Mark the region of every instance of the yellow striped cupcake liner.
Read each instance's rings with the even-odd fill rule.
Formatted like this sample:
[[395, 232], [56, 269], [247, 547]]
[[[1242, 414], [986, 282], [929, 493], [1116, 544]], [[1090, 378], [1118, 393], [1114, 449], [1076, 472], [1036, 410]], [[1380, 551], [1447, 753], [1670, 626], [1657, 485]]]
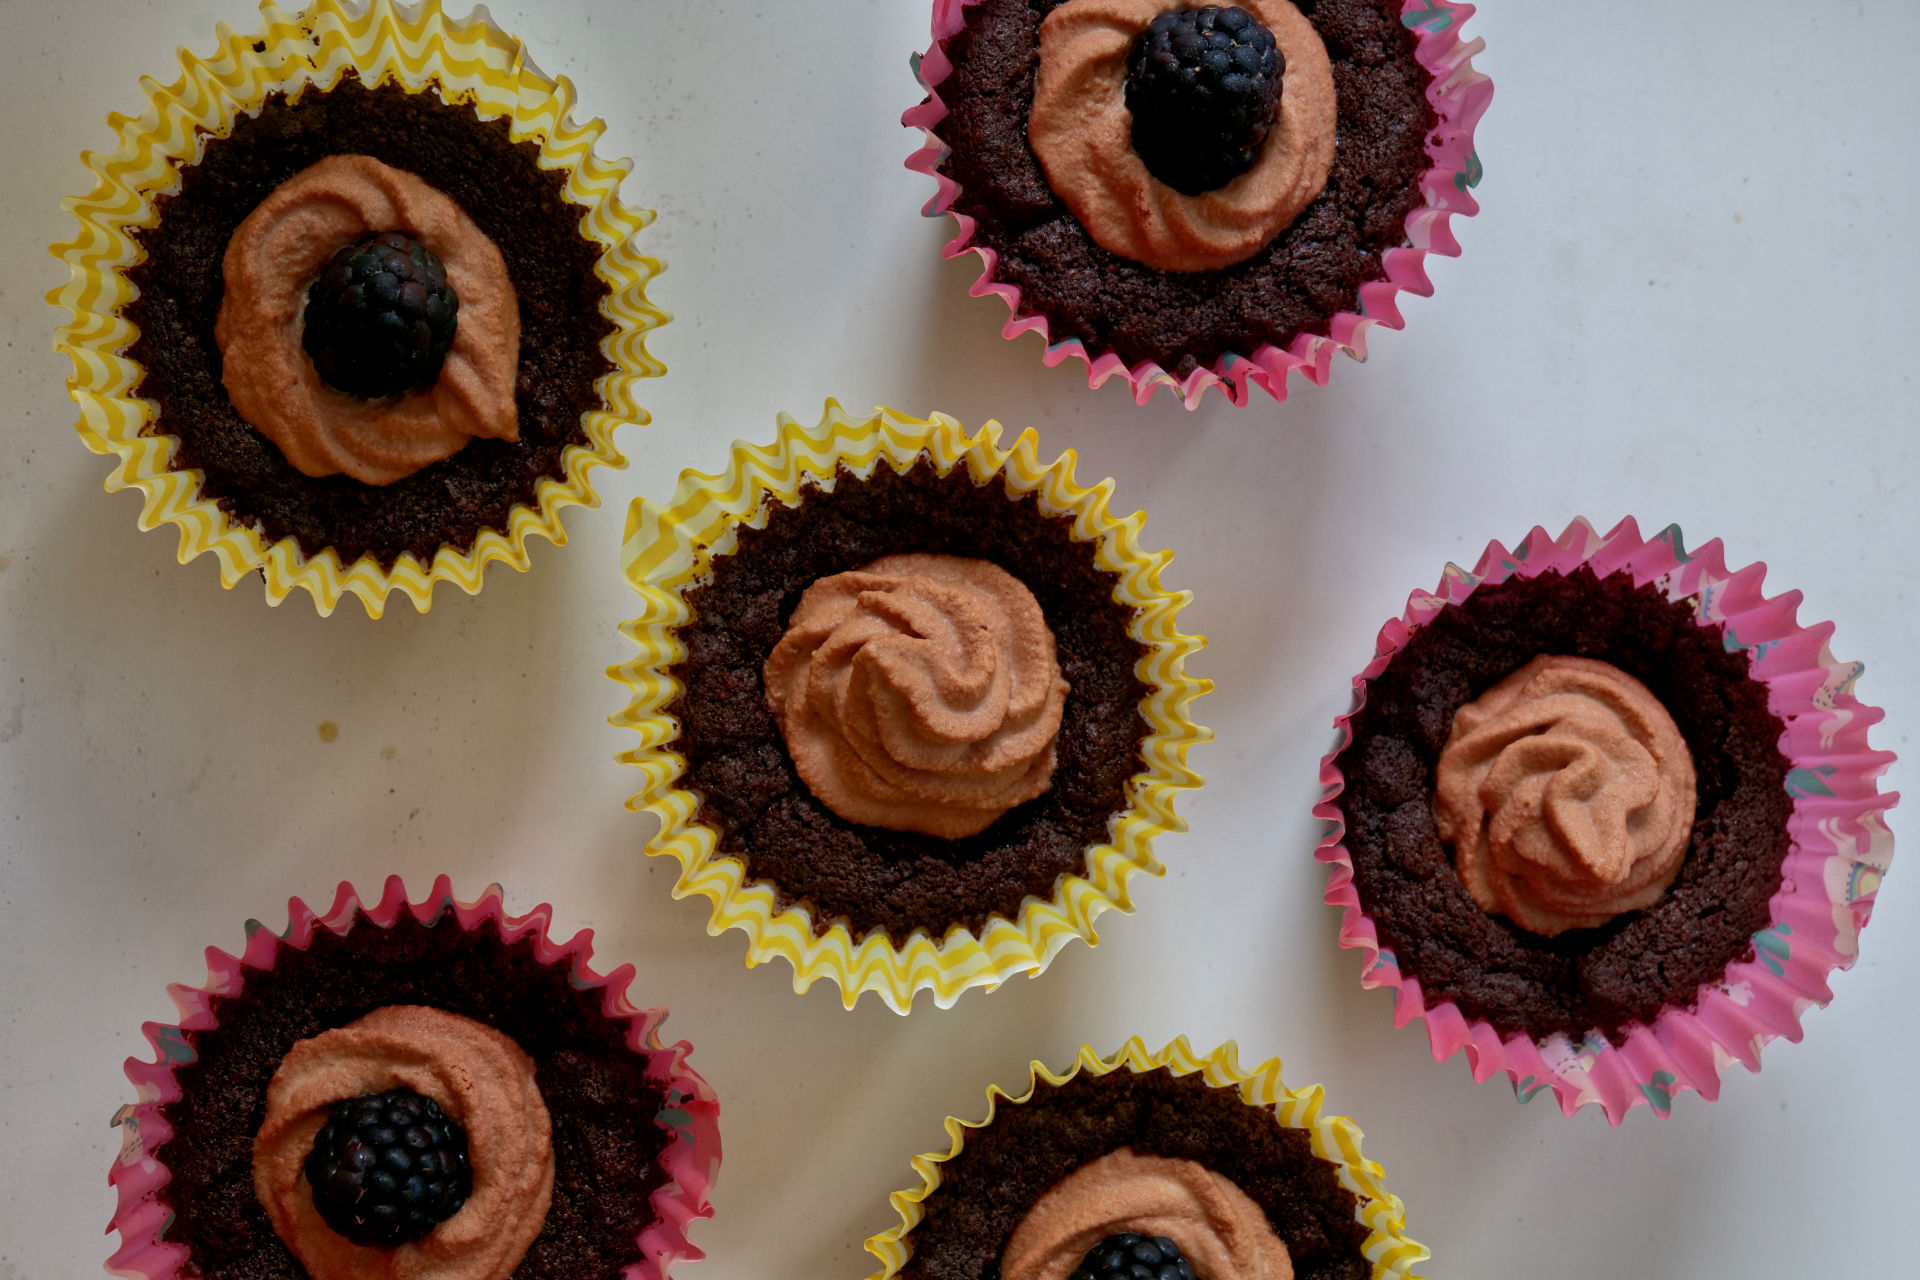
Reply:
[[1371, 1280], [1409, 1280], [1414, 1267], [1431, 1257], [1430, 1250], [1406, 1236], [1404, 1203], [1386, 1188], [1382, 1167], [1361, 1154], [1362, 1131], [1349, 1118], [1322, 1114], [1325, 1093], [1319, 1084], [1296, 1090], [1283, 1084], [1281, 1059], [1273, 1058], [1246, 1072], [1237, 1063], [1237, 1046], [1230, 1040], [1203, 1057], [1196, 1056], [1185, 1036], [1150, 1054], [1140, 1037], [1131, 1038], [1115, 1053], [1104, 1058], [1085, 1045], [1065, 1071], [1057, 1075], [1039, 1061], [1031, 1061], [1026, 1089], [1016, 1096], [990, 1085], [986, 1118], [976, 1123], [949, 1117], [943, 1123], [951, 1144], [947, 1152], [918, 1155], [910, 1162], [922, 1185], [890, 1194], [901, 1223], [867, 1240], [864, 1247], [884, 1264], [869, 1280], [892, 1280], [913, 1256], [912, 1232], [924, 1215], [923, 1203], [942, 1183], [941, 1165], [961, 1154], [967, 1131], [991, 1126], [1001, 1106], [1018, 1106], [1030, 1100], [1041, 1082], [1060, 1086], [1082, 1072], [1098, 1077], [1120, 1070], [1143, 1073], [1166, 1067], [1179, 1077], [1199, 1072], [1212, 1087], [1237, 1089], [1245, 1104], [1272, 1110], [1281, 1126], [1306, 1131], [1314, 1154], [1334, 1166], [1341, 1185], [1357, 1196], [1356, 1218], [1369, 1229], [1362, 1249], [1371, 1266]]
[[[992, 988], [1018, 973], [1038, 974], [1071, 939], [1097, 944], [1094, 920], [1107, 909], [1133, 910], [1127, 884], [1136, 874], [1164, 874], [1151, 846], [1156, 835], [1187, 828], [1173, 810], [1175, 796], [1202, 781], [1185, 763], [1189, 748], [1213, 736], [1190, 719], [1190, 703], [1212, 685], [1185, 675], [1185, 661], [1205, 640], [1180, 633], [1175, 622], [1190, 593], [1164, 590], [1159, 578], [1172, 553], [1141, 550], [1142, 513], [1118, 517], [1109, 510], [1113, 481], [1082, 488], [1074, 479], [1074, 453], [1042, 463], [1031, 430], [1003, 448], [999, 423], [989, 422], [972, 436], [946, 414], [919, 420], [884, 408], [857, 419], [829, 399], [821, 422], [809, 428], [782, 414], [776, 440], [766, 447], [736, 442], [724, 476], [685, 472], [674, 498], [664, 505], [638, 499], [629, 510], [622, 555], [626, 577], [641, 599], [641, 615], [621, 628], [638, 652], [607, 674], [631, 690], [630, 703], [609, 722], [638, 732], [641, 741], [617, 759], [640, 770], [645, 782], [628, 807], [656, 815], [661, 827], [646, 852], [676, 858], [682, 866], [674, 897], [705, 896], [712, 904], [708, 933], [739, 929], [748, 936], [748, 966], [780, 958], [793, 966], [796, 992], [823, 978], [835, 982], [848, 1009], [868, 990], [897, 1012], [907, 1013], [922, 989], [943, 1009], [972, 987]], [[1050, 900], [1026, 897], [1015, 920], [994, 916], [978, 933], [956, 926], [939, 940], [916, 930], [901, 948], [881, 929], [856, 940], [840, 922], [820, 933], [808, 905], [783, 905], [770, 882], [749, 879], [741, 859], [717, 851], [717, 832], [699, 820], [700, 799], [679, 785], [687, 763], [674, 749], [679, 726], [664, 710], [683, 691], [670, 670], [686, 656], [676, 631], [692, 618], [682, 592], [704, 580], [713, 558], [733, 551], [737, 526], [763, 527], [772, 504], [795, 505], [804, 484], [830, 490], [842, 465], [863, 479], [883, 464], [903, 472], [924, 456], [944, 475], [963, 467], [977, 484], [1001, 483], [1013, 497], [1034, 493], [1042, 512], [1073, 519], [1073, 538], [1096, 544], [1096, 563], [1120, 577], [1113, 598], [1137, 609], [1130, 632], [1148, 651], [1135, 670], [1150, 692], [1141, 707], [1151, 729], [1141, 746], [1141, 767], [1128, 782], [1129, 807], [1109, 825], [1109, 841], [1088, 851], [1086, 876], [1061, 876]]]
[[[527, 570], [530, 538], [567, 541], [559, 513], [569, 505], [598, 506], [588, 473], [596, 466], [624, 467], [613, 438], [617, 426], [651, 420], [635, 399], [639, 381], [666, 371], [646, 350], [645, 335], [669, 318], [646, 298], [645, 287], [663, 265], [635, 249], [634, 239], [655, 215], [622, 205], [617, 190], [631, 163], [598, 159], [592, 151], [604, 122], [573, 123], [575, 89], [564, 77], [549, 78], [533, 66], [522, 43], [495, 27], [483, 6], [462, 19], [447, 17], [439, 0], [402, 8], [390, 0], [320, 0], [297, 15], [263, 2], [261, 28], [246, 35], [220, 24], [216, 49], [206, 58], [180, 49], [182, 77], [167, 87], [143, 77], [146, 104], [140, 116], [109, 115], [119, 145], [110, 154], [82, 153], [97, 182], [91, 193], [62, 202], [79, 222], [78, 235], [51, 248], [69, 269], [69, 280], [46, 297], [73, 317], [56, 331], [56, 346], [74, 362], [68, 391], [79, 407], [78, 432], [90, 450], [118, 458], [105, 488], [142, 491], [141, 528], [177, 527], [180, 563], [211, 552], [229, 589], [251, 570], [259, 572], [272, 605], [303, 588], [324, 616], [350, 593], [378, 618], [390, 593], [399, 592], [425, 613], [437, 581], [475, 594], [491, 561]], [[536, 486], [537, 507], [515, 506], [505, 531], [486, 528], [466, 551], [443, 545], [428, 564], [407, 553], [388, 571], [368, 556], [346, 566], [332, 549], [308, 558], [291, 537], [272, 543], [201, 495], [201, 473], [169, 469], [175, 445], [152, 404], [136, 395], [144, 371], [122, 354], [138, 335], [120, 313], [134, 293], [124, 273], [142, 254], [129, 232], [157, 224], [155, 197], [177, 189], [180, 170], [199, 161], [207, 138], [226, 136], [239, 116], [256, 113], [270, 93], [331, 90], [349, 72], [369, 85], [395, 81], [411, 93], [435, 89], [448, 102], [469, 104], [482, 119], [508, 118], [513, 141], [536, 140], [542, 167], [567, 172], [563, 198], [586, 209], [582, 231], [604, 248], [595, 271], [610, 289], [601, 309], [618, 327], [601, 348], [616, 367], [595, 385], [604, 407], [584, 416], [586, 443], [563, 452], [564, 478], [543, 478]]]

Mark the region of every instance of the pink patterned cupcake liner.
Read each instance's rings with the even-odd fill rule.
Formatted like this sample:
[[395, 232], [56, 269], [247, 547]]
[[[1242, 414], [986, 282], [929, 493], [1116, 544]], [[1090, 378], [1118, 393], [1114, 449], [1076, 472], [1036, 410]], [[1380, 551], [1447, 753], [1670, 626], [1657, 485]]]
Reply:
[[379, 902], [365, 906], [351, 885], [343, 881], [329, 910], [320, 914], [296, 897], [289, 902], [289, 926], [277, 935], [258, 921], [247, 921], [247, 943], [239, 957], [208, 947], [208, 979], [200, 988], [171, 983], [168, 990], [180, 1014], [177, 1024], [145, 1023], [142, 1030], [156, 1054], [152, 1062], [130, 1057], [124, 1068], [139, 1097], [113, 1116], [125, 1136], [108, 1181], [117, 1191], [117, 1208], [108, 1230], [120, 1233], [121, 1243], [106, 1265], [111, 1274], [133, 1280], [175, 1280], [186, 1272], [187, 1248], [165, 1238], [174, 1216], [163, 1192], [171, 1177], [162, 1150], [173, 1132], [161, 1108], [183, 1096], [174, 1073], [197, 1056], [186, 1034], [216, 1027], [214, 998], [240, 995], [250, 972], [270, 971], [284, 948], [304, 952], [322, 929], [342, 936], [354, 928], [391, 928], [405, 911], [423, 925], [438, 925], [450, 915], [459, 931], [494, 930], [508, 944], [532, 936], [534, 955], [542, 965], [566, 967], [573, 987], [603, 992], [602, 1012], [627, 1024], [626, 1044], [648, 1062], [648, 1076], [664, 1084], [666, 1104], [657, 1118], [673, 1135], [660, 1161], [669, 1180], [650, 1196], [656, 1219], [637, 1235], [642, 1259], [623, 1270], [624, 1280], [668, 1280], [675, 1263], [704, 1256], [686, 1237], [692, 1219], [712, 1217], [708, 1194], [720, 1164], [719, 1105], [713, 1091], [687, 1061], [690, 1044], [662, 1045], [658, 1035], [667, 1010], [634, 1007], [627, 995], [635, 968], [625, 964], [602, 976], [589, 967], [591, 930], [583, 930], [562, 944], [548, 938], [552, 909], [544, 903], [523, 916], [506, 914], [499, 885], [488, 886], [477, 901], [465, 904], [454, 897], [450, 880], [443, 874], [419, 903], [410, 902], [400, 876], [389, 877]]
[[[1718, 1096], [1721, 1072], [1732, 1062], [1758, 1072], [1761, 1048], [1778, 1036], [1798, 1042], [1802, 1011], [1831, 1001], [1829, 976], [1854, 964], [1859, 938], [1894, 850], [1884, 817], [1899, 795], [1879, 790], [1877, 781], [1896, 757], [1870, 747], [1867, 731], [1884, 715], [1852, 694], [1863, 665], [1835, 660], [1828, 646], [1832, 623], [1798, 624], [1799, 593], [1763, 594], [1764, 563], [1729, 571], [1718, 539], [1689, 553], [1675, 525], [1644, 539], [1630, 517], [1603, 536], [1581, 518], [1555, 539], [1538, 526], [1512, 551], [1493, 541], [1470, 573], [1449, 564], [1436, 593], [1414, 592], [1402, 617], [1388, 621], [1379, 634], [1376, 657], [1354, 681], [1354, 708], [1337, 721], [1338, 744], [1321, 764], [1322, 799], [1313, 812], [1328, 825], [1316, 857], [1330, 867], [1325, 902], [1342, 908], [1341, 946], [1364, 952], [1362, 986], [1395, 990], [1395, 1026], [1424, 1018], [1436, 1062], [1462, 1051], [1477, 1082], [1504, 1071], [1522, 1103], [1550, 1088], [1567, 1116], [1592, 1103], [1616, 1126], [1634, 1106], [1667, 1116], [1677, 1095], [1691, 1089], [1710, 1101]], [[1754, 935], [1752, 953], [1729, 964], [1720, 981], [1702, 987], [1693, 1008], [1665, 1007], [1650, 1025], [1634, 1023], [1619, 1046], [1595, 1030], [1577, 1041], [1562, 1033], [1539, 1042], [1522, 1033], [1502, 1034], [1483, 1018], [1468, 1018], [1453, 1002], [1426, 1003], [1417, 976], [1402, 971], [1394, 954], [1382, 946], [1354, 882], [1339, 798], [1345, 782], [1335, 760], [1352, 740], [1351, 718], [1366, 702], [1368, 687], [1421, 626], [1483, 585], [1584, 566], [1601, 576], [1622, 572], [1692, 605], [1700, 622], [1723, 625], [1727, 644], [1747, 650], [1753, 676], [1767, 686], [1769, 707], [1787, 726], [1781, 741], [1793, 804], [1782, 885], [1770, 902], [1770, 923]]]
[[1492, 100], [1493, 82], [1473, 69], [1470, 59], [1485, 47], [1482, 38], [1463, 39], [1462, 28], [1475, 6], [1450, 0], [1402, 0], [1401, 21], [1416, 36], [1416, 58], [1431, 76], [1426, 96], [1438, 119], [1426, 146], [1431, 165], [1418, 182], [1424, 202], [1406, 216], [1406, 244], [1382, 255], [1382, 277], [1361, 285], [1355, 310], [1334, 313], [1324, 333], [1300, 333], [1284, 350], [1265, 343], [1250, 354], [1230, 353], [1180, 378], [1150, 360], [1130, 368], [1116, 353], [1090, 354], [1081, 339], [1052, 340], [1046, 316], [1022, 307], [1019, 287], [996, 279], [997, 254], [972, 242], [976, 220], [953, 209], [960, 185], [939, 170], [950, 151], [936, 132], [948, 111], [937, 90], [953, 69], [943, 46], [963, 28], [965, 10], [981, 0], [935, 0], [932, 15], [933, 44], [910, 64], [928, 98], [903, 114], [902, 125], [924, 131], [925, 145], [906, 160], [907, 168], [932, 176], [939, 190], [921, 211], [929, 219], [950, 214], [958, 230], [942, 251], [946, 259], [974, 251], [985, 265], [969, 292], [972, 296], [998, 295], [1011, 311], [1001, 333], [1008, 341], [1034, 330], [1046, 343], [1042, 362], [1050, 368], [1072, 357], [1086, 363], [1089, 387], [1097, 388], [1116, 375], [1129, 382], [1136, 403], [1145, 405], [1160, 387], [1170, 387], [1190, 410], [1197, 407], [1209, 387], [1216, 387], [1237, 406], [1245, 406], [1254, 385], [1284, 401], [1288, 374], [1296, 370], [1317, 385], [1326, 385], [1336, 352], [1365, 361], [1367, 329], [1378, 323], [1395, 330], [1405, 326], [1395, 300], [1402, 290], [1424, 298], [1434, 292], [1423, 263], [1429, 252], [1456, 258], [1462, 251], [1449, 226], [1453, 216], [1473, 216], [1480, 208], [1470, 191], [1482, 180], [1482, 166], [1473, 145], [1473, 131]]

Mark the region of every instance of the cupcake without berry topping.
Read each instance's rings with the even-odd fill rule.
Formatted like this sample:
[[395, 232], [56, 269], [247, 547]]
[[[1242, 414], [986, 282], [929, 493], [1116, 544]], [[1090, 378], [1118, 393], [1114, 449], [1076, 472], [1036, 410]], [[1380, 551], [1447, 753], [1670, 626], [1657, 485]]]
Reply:
[[1761, 564], [1729, 571], [1718, 540], [1689, 552], [1673, 527], [1644, 540], [1631, 519], [1604, 535], [1578, 520], [1556, 539], [1537, 527], [1513, 552], [1493, 543], [1470, 573], [1450, 566], [1437, 594], [1414, 593], [1404, 616], [1383, 628], [1374, 662], [1355, 680], [1356, 708], [1340, 720], [1341, 747], [1322, 764], [1329, 903], [1343, 907], [1342, 944], [1368, 953], [1363, 984], [1395, 989], [1397, 1022], [1424, 1016], [1437, 1060], [1465, 1049], [1477, 1079], [1505, 1071], [1523, 1102], [1550, 1088], [1567, 1113], [1597, 1103], [1616, 1124], [1636, 1105], [1666, 1115], [1682, 1090], [1717, 1098], [1720, 1072], [1731, 1061], [1758, 1070], [1760, 1047], [1777, 1036], [1799, 1039], [1801, 1010], [1830, 1000], [1829, 974], [1850, 966], [1893, 846], [1883, 816], [1898, 799], [1876, 783], [1894, 757], [1867, 742], [1882, 713], [1853, 696], [1862, 667], [1831, 657], [1831, 624], [1799, 625], [1796, 593], [1765, 597]]
[[610, 674], [633, 694], [613, 723], [639, 731], [643, 743], [620, 758], [644, 770], [646, 787], [631, 803], [663, 824], [647, 850], [681, 860], [676, 895], [703, 894], [714, 904], [708, 929], [748, 932], [750, 965], [780, 956], [794, 965], [796, 990], [828, 977], [849, 1006], [867, 989], [903, 1013], [922, 989], [945, 1007], [968, 988], [1040, 971], [1071, 938], [1095, 941], [1094, 918], [1109, 908], [1131, 909], [1126, 884], [1137, 873], [1161, 874], [1152, 839], [1185, 826], [1172, 810], [1176, 793], [1200, 784], [1185, 755], [1211, 735], [1190, 720], [1189, 704], [1209, 686], [1186, 675], [1185, 658], [1202, 644], [1176, 629], [1185, 594], [1159, 584], [1168, 555], [1139, 549], [1140, 516], [1109, 513], [1110, 484], [1077, 485], [1071, 453], [1043, 464], [1030, 432], [1004, 448], [995, 422], [971, 436], [940, 414], [922, 421], [884, 409], [856, 419], [832, 403], [815, 428], [785, 419], [772, 446], [737, 445], [725, 476], [687, 473], [670, 502], [634, 504], [623, 554], [644, 611], [623, 628], [640, 652]]

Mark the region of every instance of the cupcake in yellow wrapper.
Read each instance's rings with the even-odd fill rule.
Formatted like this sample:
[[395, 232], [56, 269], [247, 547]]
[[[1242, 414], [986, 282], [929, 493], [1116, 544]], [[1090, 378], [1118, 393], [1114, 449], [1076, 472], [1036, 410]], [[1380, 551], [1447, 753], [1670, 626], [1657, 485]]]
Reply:
[[[649, 421], [635, 397], [640, 379], [665, 372], [645, 348], [646, 334], [668, 318], [644, 294], [661, 265], [634, 246], [653, 214], [624, 207], [616, 193], [630, 165], [592, 154], [603, 123], [575, 124], [573, 85], [538, 72], [520, 41], [496, 29], [483, 7], [464, 18], [448, 17], [437, 0], [414, 6], [320, 0], [297, 14], [263, 3], [260, 29], [243, 35], [221, 25], [212, 54], [179, 53], [183, 75], [169, 86], [144, 79], [140, 114], [109, 117], [118, 142], [112, 153], [82, 156], [97, 181], [91, 193], [65, 202], [80, 224], [75, 237], [52, 248], [71, 274], [47, 299], [72, 315], [58, 330], [56, 346], [74, 361], [69, 390], [79, 407], [78, 431], [89, 448], [117, 459], [106, 488], [141, 490], [141, 527], [176, 526], [181, 563], [211, 552], [228, 587], [257, 570], [272, 604], [303, 588], [324, 615], [351, 593], [377, 618], [394, 591], [425, 612], [439, 580], [476, 593], [489, 562], [528, 569], [530, 539], [566, 540], [559, 513], [569, 505], [598, 505], [588, 475], [594, 466], [624, 466], [613, 440], [617, 425]], [[490, 499], [489, 515], [447, 514], [448, 536], [423, 532], [408, 549], [346, 555], [294, 517], [246, 511], [254, 491], [228, 478], [209, 492], [208, 470], [182, 462], [180, 429], [194, 413], [163, 413], [147, 366], [128, 356], [143, 336], [127, 312], [139, 308], [141, 272], [156, 270], [144, 235], [164, 235], [195, 169], [271, 107], [291, 113], [306, 104], [340, 102], [349, 91], [360, 97], [405, 93], [421, 112], [442, 102], [503, 135], [527, 172], [538, 177], [554, 217], [578, 223], [571, 235], [581, 277], [605, 290], [591, 321], [605, 336], [584, 339], [577, 394], [550, 413], [556, 429], [538, 439], [538, 459], [489, 463], [520, 488]], [[551, 391], [534, 334], [522, 348], [517, 395], [521, 424]], [[473, 487], [463, 472], [442, 485], [448, 494]], [[235, 433], [260, 425], [235, 418]], [[336, 154], [358, 153], [350, 138]], [[328, 474], [336, 492], [350, 486]]]
[[[1140, 549], [1141, 515], [1110, 512], [1111, 480], [1086, 488], [1075, 481], [1073, 453], [1043, 463], [1032, 431], [1005, 446], [993, 421], [972, 435], [944, 414], [919, 420], [885, 408], [854, 418], [833, 401], [811, 428], [783, 415], [772, 445], [736, 444], [724, 475], [686, 474], [669, 502], [635, 501], [627, 522], [622, 562], [642, 612], [622, 628], [638, 652], [608, 674], [631, 690], [629, 705], [610, 722], [640, 734], [640, 744], [619, 756], [645, 778], [629, 807], [655, 815], [661, 826], [646, 852], [680, 861], [675, 896], [710, 900], [709, 933], [738, 928], [747, 935], [749, 967], [779, 957], [792, 965], [797, 992], [824, 978], [836, 983], [848, 1009], [868, 990], [902, 1014], [923, 989], [946, 1008], [966, 990], [1041, 971], [1072, 938], [1096, 944], [1095, 919], [1110, 907], [1130, 911], [1129, 880], [1164, 873], [1150, 846], [1158, 834], [1186, 829], [1172, 803], [1201, 780], [1187, 765], [1188, 749], [1212, 736], [1190, 719], [1190, 703], [1211, 686], [1185, 674], [1185, 659], [1204, 644], [1176, 626], [1188, 593], [1165, 590], [1159, 577], [1171, 554]], [[1043, 600], [1070, 692], [1059, 720], [1056, 771], [1038, 799], [1018, 804], [983, 831], [952, 840], [859, 824], [882, 820], [849, 816], [773, 729], [761, 665], [799, 630], [797, 601], [829, 576], [867, 581], [906, 552], [950, 551], [941, 538], [1023, 580]], [[797, 578], [754, 577], [765, 563]], [[992, 876], [991, 891], [958, 903]], [[1062, 832], [1092, 832], [1071, 845]]]
[[983, 1121], [945, 1120], [950, 1148], [912, 1159], [921, 1185], [890, 1196], [901, 1222], [864, 1243], [884, 1266], [870, 1280], [916, 1279], [937, 1255], [939, 1274], [1021, 1280], [1041, 1272], [1065, 1275], [1087, 1250], [1120, 1231], [1171, 1238], [1199, 1275], [1249, 1280], [1278, 1275], [1347, 1274], [1348, 1258], [1362, 1259], [1372, 1280], [1404, 1280], [1431, 1252], [1407, 1236], [1403, 1202], [1386, 1188], [1381, 1167], [1361, 1156], [1361, 1131], [1345, 1117], [1324, 1115], [1322, 1087], [1288, 1088], [1278, 1058], [1242, 1071], [1232, 1041], [1200, 1057], [1183, 1037], [1153, 1053], [1136, 1037], [1104, 1058], [1088, 1047], [1059, 1075], [1034, 1060], [1024, 1090], [1015, 1096], [992, 1085]]

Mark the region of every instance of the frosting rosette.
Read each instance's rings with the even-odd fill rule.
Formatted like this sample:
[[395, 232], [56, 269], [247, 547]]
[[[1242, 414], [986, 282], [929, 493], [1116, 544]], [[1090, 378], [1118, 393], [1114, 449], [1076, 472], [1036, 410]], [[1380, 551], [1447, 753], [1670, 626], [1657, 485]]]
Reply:
[[1180, 0], [1078, 0], [1050, 11], [1040, 27], [1039, 62], [1028, 134], [1051, 185], [1102, 248], [1163, 270], [1191, 272], [1217, 269], [1243, 260], [1292, 222], [1323, 191], [1334, 154], [1338, 109], [1332, 68], [1319, 33], [1289, 0], [1242, 0], [1243, 7], [1272, 32], [1285, 62], [1280, 112], [1252, 169], [1215, 190], [1189, 196], [1155, 178], [1131, 143], [1132, 118], [1123, 93], [1131, 47], [1159, 12], [1186, 7]]
[[1068, 689], [1057, 662], [1053, 636], [1033, 595], [1018, 579], [992, 563], [950, 555], [901, 553], [819, 581], [806, 591], [764, 671], [768, 702], [804, 781], [830, 808], [850, 821], [950, 838], [975, 834], [1014, 806], [1045, 792], [1054, 769], [1056, 739]]
[[[455, 201], [415, 176], [364, 155], [333, 155], [289, 178], [243, 220], [223, 255], [224, 293], [215, 332], [224, 360], [221, 378], [235, 407], [306, 476], [345, 474], [366, 484], [386, 485], [460, 451], [472, 438], [518, 439], [516, 384], [520, 335], [518, 302], [501, 252]], [[398, 230], [422, 241], [443, 261], [449, 283], [460, 299], [458, 326], [440, 374], [430, 386], [392, 398], [362, 399], [327, 387], [301, 342], [308, 287], [336, 252], [368, 233]]]
[[[348, 1025], [299, 1042], [283, 1059], [268, 1088], [266, 1118], [254, 1140], [254, 1188], [273, 1226], [315, 1280], [501, 1280], [514, 1269], [544, 1224], [551, 1197], [554, 1169], [550, 1118], [536, 1085], [534, 1064], [512, 1039], [479, 1022], [428, 1006], [385, 1006]], [[423, 1237], [391, 1248], [354, 1244], [324, 1222], [301, 1168], [333, 1104], [350, 1098], [404, 1087], [431, 1099], [466, 1131], [473, 1184], [463, 1207]]]
[[1110, 1235], [1128, 1233], [1172, 1239], [1197, 1274], [1209, 1280], [1292, 1280], [1294, 1270], [1289, 1253], [1257, 1204], [1235, 1182], [1191, 1160], [1140, 1154], [1123, 1147], [1079, 1167], [1037, 1200], [1009, 1239], [1001, 1264], [1001, 1280], [1068, 1280], [1089, 1251]]
[[1479, 905], [1543, 936], [1594, 926], [1651, 903], [1672, 883], [1685, 856], [1696, 804], [1694, 765], [1679, 728], [1657, 698], [1634, 677], [1605, 662], [1572, 656], [1540, 655], [1458, 711], [1437, 769], [1435, 820], [1441, 838], [1454, 846], [1456, 871]]

